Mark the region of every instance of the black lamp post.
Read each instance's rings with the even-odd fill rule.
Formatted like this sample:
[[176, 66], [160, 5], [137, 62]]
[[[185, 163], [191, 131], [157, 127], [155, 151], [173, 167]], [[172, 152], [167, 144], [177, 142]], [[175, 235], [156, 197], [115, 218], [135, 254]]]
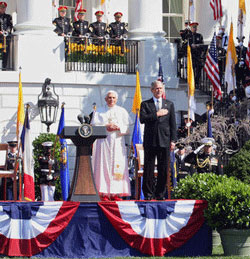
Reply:
[[50, 88], [51, 79], [47, 78], [46, 78], [44, 83], [42, 87], [42, 92], [39, 94], [38, 99], [38, 107], [40, 115], [41, 122], [47, 125], [47, 132], [50, 132], [50, 125], [56, 121], [58, 107], [59, 105], [59, 97], [55, 92], [55, 88], [53, 84], [51, 84], [53, 88], [53, 94], [51, 90], [50, 92], [51, 86]]

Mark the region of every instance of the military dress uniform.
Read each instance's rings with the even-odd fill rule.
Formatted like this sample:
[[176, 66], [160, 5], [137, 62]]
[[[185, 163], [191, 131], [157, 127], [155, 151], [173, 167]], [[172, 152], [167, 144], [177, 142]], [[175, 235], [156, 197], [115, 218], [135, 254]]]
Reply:
[[[193, 166], [192, 167], [196, 173], [214, 173], [218, 175], [224, 174], [223, 173], [222, 166], [220, 158], [218, 158], [215, 154], [211, 153], [206, 153], [204, 150], [201, 152], [196, 153], [195, 151], [187, 155], [185, 159], [184, 158], [185, 163], [189, 163]], [[209, 140], [212, 138], [204, 138], [201, 143], [206, 146], [212, 146], [213, 144], [214, 143]]]
[[78, 20], [73, 23], [73, 31], [72, 35], [77, 37], [84, 36], [88, 33], [89, 33], [89, 25], [88, 21], [82, 21]]
[[[99, 45], [100, 44], [104, 44], [105, 40], [105, 36], [109, 33], [107, 31], [107, 27], [106, 23], [102, 22], [100, 22], [96, 21], [96, 22], [90, 24], [89, 29], [91, 33], [91, 37], [94, 38], [93, 40], [93, 44]], [[98, 37], [103, 37], [103, 39], [96, 39]]]
[[[7, 34], [6, 38], [5, 36], [6, 42], [6, 53], [4, 50], [4, 46], [3, 46], [2, 51], [2, 68], [5, 69], [7, 68], [7, 65], [10, 48], [11, 34], [13, 27], [12, 16], [8, 14], [4, 13], [2, 14], [0, 14], [0, 31], [2, 32], [6, 32]], [[0, 34], [0, 42], [2, 45], [4, 45], [4, 35]], [[0, 2], [0, 5], [3, 6], [7, 7], [7, 4], [4, 2]]]
[[[185, 161], [186, 153], [180, 154], [177, 152], [175, 155], [176, 161], [177, 173], [178, 171], [177, 181], [184, 178], [191, 173], [190, 170], [191, 164], [186, 162]], [[175, 146], [180, 150], [186, 149], [185, 148], [185, 146], [183, 144], [179, 143]]]
[[67, 35], [67, 34], [72, 32], [73, 29], [72, 28], [70, 19], [66, 17], [58, 17], [53, 20], [53, 24], [57, 27], [54, 30], [54, 32], [58, 34], [58, 36], [62, 36], [62, 34]]
[[125, 38], [128, 32], [127, 27], [128, 29], [128, 24], [123, 22], [113, 22], [112, 24], [111, 22], [108, 28], [109, 28], [109, 33], [110, 37], [114, 39], [115, 38], [120, 38], [125, 36]]
[[[61, 16], [59, 17], [54, 19], [53, 23], [56, 27], [54, 31], [55, 32], [59, 35], [57, 36], [62, 36], [64, 34], [66, 36], [71, 33], [73, 29], [72, 28], [70, 19], [66, 17], [61, 17]], [[69, 48], [69, 40], [71, 40], [67, 37], [64, 37], [65, 47], [65, 56], [66, 60], [67, 60]]]
[[220, 159], [215, 155], [213, 154], [205, 154], [205, 152], [201, 152], [203, 153], [194, 154], [194, 153], [189, 154], [185, 159], [185, 163], [189, 163], [194, 166], [194, 171], [198, 173], [208, 173], [210, 172], [215, 173], [218, 175], [222, 174], [222, 167]]
[[[15, 167], [15, 165], [17, 157], [17, 151], [16, 149], [13, 153], [11, 150], [8, 152], [7, 159], [7, 170], [12, 171], [14, 171]], [[12, 200], [14, 199], [13, 192], [13, 180], [10, 178], [6, 178], [8, 179], [5, 179], [7, 186], [7, 200]], [[9, 147], [13, 147], [13, 148], [17, 147], [17, 141], [8, 141], [8, 143]], [[18, 193], [19, 195], [19, 188], [17, 188]], [[17, 174], [17, 180], [19, 175], [20, 174]]]
[[[55, 182], [56, 178], [59, 174], [59, 169], [58, 164], [56, 160], [51, 159], [50, 153], [45, 150], [44, 156], [39, 157], [38, 163], [39, 162], [40, 173], [40, 177], [39, 182], [41, 190], [41, 196], [42, 201], [54, 201], [55, 186]], [[51, 149], [53, 144], [53, 142], [45, 142], [42, 144], [45, 149]]]
[[247, 68], [248, 70], [246, 63], [245, 64], [247, 49], [246, 47], [242, 45], [238, 45], [236, 48], [236, 52], [238, 60], [237, 64], [235, 66], [236, 80], [237, 88], [242, 88], [242, 87], [245, 83], [245, 77]]
[[[195, 80], [195, 84], [198, 85], [200, 79], [202, 66], [201, 57], [202, 57], [203, 49], [201, 45], [205, 44], [204, 43], [202, 34], [195, 32], [190, 31], [190, 33], [187, 33], [186, 38], [186, 40], [184, 46], [183, 46], [186, 52], [187, 46], [188, 43], [191, 47], [192, 60], [194, 72]], [[191, 27], [195, 25], [199, 26], [198, 25], [198, 23], [194, 22], [190, 24]], [[193, 44], [198, 45], [200, 46], [192, 47]]]

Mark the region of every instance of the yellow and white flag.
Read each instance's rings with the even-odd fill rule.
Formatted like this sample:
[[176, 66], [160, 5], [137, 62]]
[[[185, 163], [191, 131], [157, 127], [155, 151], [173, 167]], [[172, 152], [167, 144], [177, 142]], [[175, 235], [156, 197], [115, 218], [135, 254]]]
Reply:
[[188, 87], [189, 101], [188, 105], [190, 120], [191, 118], [194, 122], [195, 120], [196, 103], [194, 98], [195, 88], [195, 84], [193, 68], [192, 62], [191, 49], [189, 45], [187, 47], [187, 77]]
[[246, 13], [245, 0], [239, 0], [239, 5], [238, 18], [237, 35], [240, 40], [243, 37], [244, 33], [243, 31], [244, 29], [246, 17]]
[[136, 87], [133, 101], [132, 112], [135, 114], [139, 114], [140, 108], [140, 107], [142, 100], [140, 85], [139, 72], [138, 68], [136, 71]]
[[192, 21], [195, 21], [195, 7], [194, 0], [189, 0], [189, 17], [190, 15], [189, 19]]
[[227, 52], [226, 59], [225, 77], [225, 81], [227, 84], [227, 92], [229, 95], [230, 91], [231, 91], [235, 89], [236, 82], [235, 69], [235, 64], [236, 64], [238, 60], [237, 59], [236, 51], [233, 38], [233, 25], [231, 21], [230, 33], [229, 36]]
[[18, 97], [18, 101], [17, 118], [16, 133], [18, 144], [19, 142], [20, 133], [23, 127], [24, 123], [25, 115], [24, 111], [23, 94], [22, 89], [21, 74], [21, 70], [19, 73], [19, 84]]
[[110, 10], [109, 12], [110, 8], [109, 6], [110, 4], [110, 0], [100, 0], [100, 7], [101, 9], [104, 13], [104, 18], [103, 16], [104, 20], [103, 18], [104, 22], [106, 22], [108, 27], [109, 24], [109, 22]]

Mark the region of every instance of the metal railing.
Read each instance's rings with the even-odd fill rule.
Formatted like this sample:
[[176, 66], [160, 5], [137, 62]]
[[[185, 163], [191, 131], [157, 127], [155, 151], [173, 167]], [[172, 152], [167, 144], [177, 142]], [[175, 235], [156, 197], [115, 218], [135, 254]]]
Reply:
[[14, 69], [14, 61], [15, 37], [14, 35], [10, 35], [6, 36], [0, 35], [0, 72], [1, 70], [6, 71], [13, 71]]
[[65, 71], [75, 71], [96, 72], [123, 73], [132, 74], [136, 73], [136, 66], [138, 63], [138, 49], [139, 41], [125, 40], [101, 39], [70, 37], [65, 40]]
[[[200, 90], [205, 93], [209, 95], [211, 95], [211, 82], [206, 73], [204, 69], [205, 62], [208, 45], [201, 45], [199, 55], [192, 55], [193, 67], [194, 72], [194, 76], [196, 80], [195, 84], [195, 88]], [[186, 50], [179, 44], [177, 44], [178, 61], [177, 64], [177, 76], [185, 82], [187, 82], [187, 61]], [[219, 52], [218, 58], [218, 62], [220, 73], [220, 77], [221, 87], [223, 98], [227, 98], [227, 90], [225, 85], [224, 82], [225, 64], [226, 58], [225, 54]]]

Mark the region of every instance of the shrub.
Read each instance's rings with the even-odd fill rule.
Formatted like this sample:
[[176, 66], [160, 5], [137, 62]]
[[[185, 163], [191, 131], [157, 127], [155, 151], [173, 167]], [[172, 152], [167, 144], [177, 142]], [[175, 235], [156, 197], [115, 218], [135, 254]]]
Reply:
[[205, 212], [205, 217], [209, 226], [218, 230], [228, 228], [246, 229], [250, 227], [250, 185], [242, 182], [233, 177], [228, 178], [226, 175], [223, 176], [210, 173], [204, 174], [194, 174], [193, 176], [189, 176], [179, 182], [174, 190], [174, 198], [181, 199], [200, 199], [207, 200], [208, 204], [208, 208]]
[[[55, 142], [56, 138], [56, 134], [52, 134], [42, 133], [34, 140], [32, 144], [34, 149], [33, 150], [34, 159], [35, 163], [34, 165], [35, 181], [35, 190], [36, 198], [37, 200], [41, 200], [41, 196], [39, 182], [40, 176], [39, 163], [38, 161], [40, 156], [42, 156], [44, 151], [43, 148], [42, 143], [46, 141], [50, 141]], [[60, 178], [57, 178], [56, 183], [55, 200], [62, 200]], [[60, 143], [61, 142], [57, 141], [55, 150], [54, 157], [57, 161], [60, 161]]]
[[233, 156], [232, 157], [229, 162], [229, 163], [224, 169], [225, 174], [229, 176], [233, 176], [248, 184], [250, 184], [250, 141], [247, 141], [240, 151]]

